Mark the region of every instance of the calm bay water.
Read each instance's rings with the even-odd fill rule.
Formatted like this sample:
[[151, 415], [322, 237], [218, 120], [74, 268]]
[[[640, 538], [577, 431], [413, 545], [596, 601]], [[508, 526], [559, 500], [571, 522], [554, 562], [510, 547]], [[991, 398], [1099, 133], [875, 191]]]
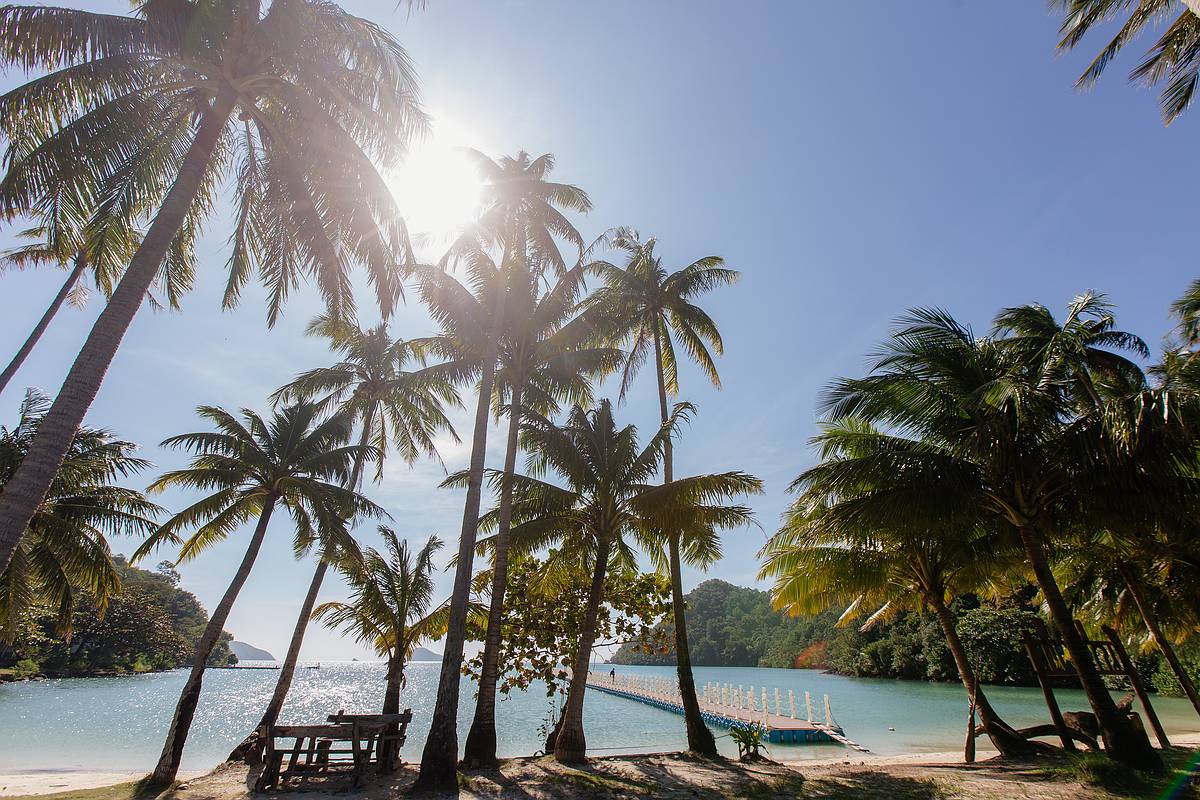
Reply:
[[[186, 672], [176, 672], [116, 678], [54, 680], [0, 685], [0, 771], [40, 769], [149, 770], [154, 763]], [[703, 667], [696, 670], [697, 683], [716, 682], [781, 690], [812, 693], [817, 708], [824, 693], [830, 696], [834, 717], [851, 738], [879, 754], [960, 750], [967, 715], [965, 696], [959, 685], [846, 678], [808, 670]], [[184, 769], [204, 770], [217, 764], [256, 723], [279, 673], [266, 670], [212, 670], [206, 676], [203, 695], [184, 758]], [[597, 754], [680, 749], [686, 745], [681, 717], [651, 706], [591, 691], [584, 707], [589, 749]], [[371, 712], [380, 706], [384, 685], [382, 664], [362, 662], [324, 662], [319, 669], [300, 669], [283, 715], [284, 722], [315, 722], [336, 711]], [[499, 703], [497, 719], [501, 756], [529, 755], [541, 749], [545, 726], [555, 707], [540, 686], [527, 693], [515, 693]], [[412, 664], [403, 702], [415, 712], [402, 757], [417, 761], [426, 736], [438, 675], [438, 664]], [[1039, 690], [990, 687], [988, 697], [1010, 723], [1020, 726], [1049, 721]], [[1170, 733], [1200, 732], [1200, 720], [1185, 700], [1156, 697], [1155, 707]], [[777, 746], [771, 748], [772, 757], [782, 760], [835, 757], [849, 752], [837, 745]], [[463, 680], [460, 730], [464, 738], [473, 712], [474, 684]], [[616, 667], [619, 673], [673, 677], [672, 667]], [[1087, 708], [1081, 691], [1059, 691], [1060, 704], [1067, 709]], [[731, 754], [737, 751], [723, 731], [718, 731], [720, 749]]]

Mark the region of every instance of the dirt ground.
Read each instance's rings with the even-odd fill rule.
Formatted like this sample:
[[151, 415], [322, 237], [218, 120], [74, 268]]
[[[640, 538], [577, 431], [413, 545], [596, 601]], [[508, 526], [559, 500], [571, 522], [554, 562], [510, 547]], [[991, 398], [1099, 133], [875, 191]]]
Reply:
[[[996, 798], [1024, 798], [1028, 800], [1103, 800], [1126, 797], [1200, 799], [1200, 750], [1177, 748], [1167, 754], [1169, 775], [1152, 779], [1118, 770], [1100, 756], [1046, 758], [1032, 763], [1011, 763], [995, 759], [971, 765], [959, 763], [920, 763], [905, 759], [855, 759], [817, 764], [742, 763], [722, 759], [706, 760], [679, 753], [598, 758], [579, 768], [561, 765], [548, 758], [510, 759], [497, 770], [463, 773], [457, 798], [502, 798], [506, 800], [532, 800], [600, 798], [643, 800], [650, 798], [740, 798], [830, 800], [857, 798], [887, 800], [992, 800]], [[242, 800], [249, 797], [257, 771], [229, 764], [202, 776], [183, 781], [175, 789], [157, 796], [140, 792], [136, 783], [34, 796], [39, 800]], [[415, 768], [409, 765], [390, 776], [353, 791], [344, 775], [290, 781], [285, 791], [274, 791], [269, 796], [307, 800], [331, 797], [370, 800], [398, 800], [415, 779]]]

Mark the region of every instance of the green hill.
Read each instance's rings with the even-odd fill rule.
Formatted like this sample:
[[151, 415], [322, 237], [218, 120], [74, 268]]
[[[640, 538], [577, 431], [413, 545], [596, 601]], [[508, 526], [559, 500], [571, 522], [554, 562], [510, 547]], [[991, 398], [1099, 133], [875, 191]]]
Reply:
[[[92, 601], [85, 596], [78, 605], [73, 622], [74, 632], [69, 642], [54, 631], [55, 615], [51, 609], [33, 609], [22, 619], [12, 645], [0, 647], [0, 668], [12, 668], [17, 675], [42, 674], [56, 676], [114, 674], [179, 668], [189, 664], [196, 643], [208, 622], [207, 613], [194, 594], [180, 588], [178, 574], [166, 561], [153, 571], [132, 567], [119, 555], [115, 559], [121, 582], [121, 592], [111, 600], [105, 613], [101, 615]], [[233, 664], [238, 660], [228, 647], [233, 637], [226, 631], [218, 643], [208, 663], [215, 665]]]

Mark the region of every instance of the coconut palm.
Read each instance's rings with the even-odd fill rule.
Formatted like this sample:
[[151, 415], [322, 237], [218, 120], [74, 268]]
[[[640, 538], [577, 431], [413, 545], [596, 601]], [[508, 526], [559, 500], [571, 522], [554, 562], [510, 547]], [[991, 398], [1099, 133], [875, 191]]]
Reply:
[[432, 270], [418, 270], [422, 298], [446, 334], [440, 339], [447, 361], [475, 365], [463, 374], [479, 377], [478, 396], [462, 528], [456, 556], [456, 572], [436, 701], [414, 788], [418, 791], [448, 791], [456, 788], [458, 750], [457, 723], [460, 670], [465, 638], [485, 463], [488, 412], [494, 389], [495, 369], [510, 296], [526, 291], [529, 275], [540, 275], [548, 268], [562, 272], [566, 267], [556, 242], [559, 238], [577, 246], [582, 258], [582, 238], [558, 208], [563, 207], [585, 212], [591, 206], [586, 193], [574, 186], [548, 182], [545, 177], [554, 167], [554, 158], [548, 154], [532, 159], [524, 152], [495, 161], [471, 151], [484, 176], [484, 207], [478, 222], [463, 233], [442, 260], [442, 266], [464, 265], [475, 295], [457, 282]]
[[393, 530], [385, 526], [378, 526], [385, 545], [385, 553], [369, 547], [363, 554], [361, 561], [351, 560], [342, 564], [343, 574], [350, 586], [351, 596], [347, 602], [325, 602], [313, 612], [313, 617], [329, 627], [344, 629], [358, 642], [369, 646], [386, 661], [386, 688], [382, 706], [384, 714], [399, 713], [401, 690], [405, 683], [404, 671], [414, 649], [423, 639], [436, 639], [444, 634], [448, 617], [448, 605], [444, 604], [429, 612], [433, 589], [433, 557], [443, 544], [433, 536], [413, 555], [406, 541], [401, 541]]
[[512, 514], [512, 482], [519, 446], [520, 422], [527, 408], [544, 417], [557, 409], [560, 401], [590, 406], [593, 396], [591, 378], [609, 373], [620, 364], [621, 350], [588, 345], [594, 334], [588, 320], [578, 315], [578, 296], [582, 287], [583, 267], [579, 264], [538, 297], [536, 276], [531, 275], [527, 293], [514, 292], [509, 299], [510, 313], [499, 349], [499, 361], [494, 390], [497, 411], [504, 407], [509, 419], [503, 472], [500, 477], [496, 532], [493, 537], [490, 604], [479, 678], [478, 694], [473, 721], [465, 743], [464, 761], [475, 768], [496, 764], [495, 702], [499, 673], [500, 639], [508, 570], [508, 545]]
[[1196, 602], [1194, 587], [1200, 572], [1170, 558], [1154, 558], [1154, 551], [1169, 552], [1170, 545], [1159, 537], [1159, 542], [1147, 542], [1145, 537], [1121, 537], [1108, 530], [1083, 532], [1072, 542], [1055, 565], [1055, 572], [1063, 576], [1064, 593], [1092, 611], [1096, 618], [1115, 621], [1128, 636], [1132, 627], [1144, 627], [1150, 641], [1160, 652], [1196, 711], [1200, 714], [1200, 695], [1191, 677], [1180, 661], [1164, 625], [1164, 620], [1176, 630], [1187, 631], [1195, 629], [1200, 606]]
[[1168, 0], [1055, 0], [1053, 5], [1065, 15], [1060, 30], [1063, 37], [1058, 44], [1059, 50], [1071, 50], [1079, 44], [1093, 27], [1118, 19], [1124, 20], [1117, 32], [1076, 81], [1077, 89], [1087, 89], [1094, 85], [1109, 64], [1121, 50], [1149, 27], [1169, 20], [1169, 25], [1130, 76], [1130, 82], [1147, 86], [1165, 84], [1160, 95], [1160, 105], [1164, 122], [1169, 125], [1192, 103], [1200, 73], [1200, 0], [1183, 0], [1184, 8]]
[[[556, 544], [561, 559], [591, 562], [592, 576], [586, 613], [560, 728], [555, 736], [554, 756], [562, 762], [584, 761], [587, 749], [582, 718], [586, 678], [593, 645], [598, 608], [603, 601], [605, 575], [613, 559], [632, 567], [636, 560], [634, 546], [652, 553], [660, 549], [665, 533], [676, 532], [696, 559], [711, 562], [721, 555], [717, 529], [738, 527], [752, 521], [752, 513], [744, 506], [722, 504], [737, 496], [761, 491], [760, 480], [740, 472], [695, 476], [660, 485], [650, 485], [660, 467], [667, 442], [692, 409], [685, 404], [678, 406], [645, 448], [639, 448], [635, 426], [616, 428], [611, 401], [605, 400], [592, 412], [575, 405], [562, 426], [529, 414], [523, 430], [524, 448], [529, 452], [528, 475], [512, 476], [518, 498], [511, 538], [517, 554]], [[552, 471], [566, 483], [565, 489], [536, 477]]]
[[1074, 395], [1084, 404], [1083, 410], [1100, 409], [1106, 404], [1101, 394], [1102, 389], [1121, 394], [1137, 391], [1145, 386], [1145, 376], [1137, 364], [1119, 352], [1125, 351], [1144, 358], [1149, 356], [1149, 349], [1143, 340], [1134, 334], [1116, 329], [1113, 307], [1102, 294], [1090, 290], [1072, 299], [1064, 322], [1059, 323], [1045, 306], [1036, 303], [1005, 309], [995, 319], [996, 334], [1003, 337], [1004, 346], [1018, 350], [1018, 358], [1037, 367], [1039, 374], [1036, 387], [1042, 391], [1058, 388]]
[[[975, 520], [967, 517], [959, 528], [950, 528], [942, 518], [934, 526], [916, 525], [892, 528], [874, 528], [855, 524], [856, 504], [902, 502], [930, 488], [897, 481], [880, 487], [865, 478], [856, 488], [837, 483], [839, 461], [870, 454], [870, 448], [887, 441], [878, 431], [853, 419], [846, 419], [825, 429], [813, 442], [820, 448], [822, 463], [798, 476], [789, 489], [802, 492], [787, 511], [782, 527], [759, 552], [764, 561], [758, 578], [776, 580], [771, 590], [774, 607], [795, 615], [821, 612], [834, 603], [846, 606], [838, 624], [843, 624], [867, 614], [864, 630], [907, 609], [931, 610], [942, 630], [969, 698], [978, 710], [982, 727], [1002, 756], [1029, 755], [1034, 747], [1001, 719], [989, 703], [958, 633], [949, 603], [955, 595], [982, 590], [1013, 558], [1014, 548], [998, 549], [994, 533], [973, 527]], [[973, 730], [968, 739], [968, 754], [974, 754]]]
[[[107, 539], [112, 536], [145, 536], [154, 530], [161, 509], [136, 491], [116, 485], [118, 480], [132, 477], [150, 465], [134, 455], [137, 445], [117, 439], [107, 429], [85, 428], [79, 430], [49, 492], [30, 522], [30, 528], [7, 567], [0, 574], [0, 641], [12, 644], [20, 614], [36, 602], [57, 609], [56, 631], [70, 637], [73, 613], [79, 592], [87, 592], [101, 613], [121, 586]], [[0, 427], [0, 490], [4, 486], [27, 451], [39, 423], [50, 403], [47, 398], [31, 390], [21, 405], [19, 422], [14, 428]]]
[[[327, 339], [332, 349], [342, 357], [337, 363], [305, 372], [275, 394], [275, 401], [320, 400], [320, 405], [350, 419], [357, 426], [360, 449], [354, 461], [346, 488], [357, 490], [372, 446], [377, 455], [375, 480], [382, 479], [384, 460], [392, 449], [409, 465], [423, 455], [439, 459], [433, 436], [445, 429], [455, 441], [459, 440], [444, 412], [444, 403], [459, 403], [453, 384], [454, 375], [440, 365], [411, 371], [405, 368], [423, 356], [413, 343], [391, 337], [385, 322], [365, 331], [353, 324], [338, 322], [323, 314], [309, 324], [307, 333]], [[257, 760], [266, 744], [257, 733], [277, 722], [293, 679], [305, 633], [330, 562], [320, 557], [305, 597], [270, 701], [256, 729], [231, 754], [229, 758]], [[341, 554], [331, 553], [335, 564]]]
[[294, 550], [299, 557], [317, 543], [325, 553], [358, 551], [347, 529], [348, 522], [361, 515], [381, 515], [382, 510], [347, 486], [354, 461], [365, 448], [372, 460], [379, 455], [374, 448], [348, 444], [352, 430], [350, 418], [338, 414], [322, 420], [319, 407], [312, 403], [298, 403], [275, 411], [269, 420], [246, 408], [241, 419], [218, 407], [202, 406], [196, 412], [217, 430], [184, 434], [166, 439], [162, 446], [189, 450], [193, 455], [190, 467], [165, 473], [149, 487], [156, 492], [175, 487], [210, 493], [173, 516], [139, 547], [132, 560], [137, 561], [164, 544], [179, 545], [178, 562], [188, 561], [252, 521], [256, 521], [247, 548], [231, 582], [214, 611], [196, 647], [193, 664], [173, 716], [159, 762], [151, 777], [155, 784], [167, 785], [175, 778], [198, 700], [208, 657], [219, 638], [228, 615], [257, 558], [274, 511], [286, 510], [295, 524]]
[[[1142, 507], [1152, 502], [1159, 471], [1183, 462], [1176, 458], [1157, 458], [1140, 465], [1137, 450], [1115, 445], [1109, 430], [1109, 415], [1120, 409], [1122, 418], [1144, 424], [1162, 417], [1162, 408], [1107, 409], [1105, 414], [1078, 415], [1079, 398], [1068, 392], [1041, 388], [1042, 370], [1020, 358], [1020, 350], [992, 340], [979, 339], [943, 311], [917, 309], [905, 317], [879, 350], [867, 378], [836, 380], [821, 402], [829, 423], [855, 416], [885, 433], [870, 455], [842, 460], [829, 480], [850, 490], [865, 478], [884, 486], [895, 480], [918, 481], [929, 488], [920, 507], [883, 503], [858, 507], [861, 522], [881, 529], [942, 518], [954, 523], [975, 512], [983, 529], [1011, 530], [1016, 535], [1098, 721], [1109, 754], [1141, 769], [1161, 766], [1144, 733], [1134, 731], [1105, 688], [1051, 570], [1047, 547], [1064, 531], [1086, 520], [1098, 520], [1124, 501]], [[1135, 431], [1125, 439], [1139, 441]]]
[[425, 125], [407, 55], [390, 34], [326, 1], [275, 2], [266, 10], [255, 0], [214, 5], [182, 0], [140, 4], [132, 17], [40, 6], [8, 6], [0, 10], [0, 58], [5, 66], [44, 74], [0, 96], [0, 130], [8, 144], [7, 171], [0, 183], [0, 214], [44, 216], [65, 198], [90, 211], [82, 228], [92, 243], [123, 235], [143, 216], [153, 220], [73, 364], [28, 453], [0, 499], [0, 568], [6, 565], [66, 453], [143, 298], [175, 248], [189, 254], [202, 221], [209, 216], [228, 174], [236, 209], [225, 304], [233, 305], [255, 269], [269, 291], [268, 323], [275, 321], [289, 292], [305, 276], [312, 275], [332, 315], [348, 318], [354, 308], [348, 273], [350, 261], [363, 262], [385, 316], [398, 295], [397, 260], [406, 255], [392, 194], [374, 165], [393, 162], [410, 133]]
[[[720, 286], [734, 284], [740, 273], [724, 267], [723, 258], [708, 255], [669, 275], [654, 252], [655, 238], [642, 241], [636, 230], [618, 229], [612, 237], [614, 245], [628, 255], [624, 269], [601, 261], [592, 266], [606, 282], [589, 299], [596, 324], [612, 330], [617, 341], [626, 342], [628, 347], [620, 392], [623, 399], [639, 369], [653, 351], [661, 422], [665, 425], [668, 418], [668, 395], [678, 395], [678, 364], [674, 342], [678, 342], [692, 360], [696, 362], [715, 387], [721, 387], [713, 356], [723, 354], [723, 341], [713, 320], [694, 302], [698, 296]], [[673, 615], [677, 671], [690, 750], [706, 755], [717, 755], [715, 740], [700, 716], [687, 639], [679, 538], [669, 535], [667, 543], [668, 566], [672, 587]], [[672, 448], [669, 439], [664, 447], [663, 482], [670, 483], [673, 478]]]

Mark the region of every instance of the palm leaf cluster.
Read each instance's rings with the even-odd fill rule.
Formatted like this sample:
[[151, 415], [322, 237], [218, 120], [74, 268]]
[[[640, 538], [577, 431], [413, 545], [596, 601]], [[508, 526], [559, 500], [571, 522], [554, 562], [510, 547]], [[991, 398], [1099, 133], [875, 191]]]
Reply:
[[[120, 591], [120, 582], [108, 542], [111, 537], [143, 537], [154, 530], [161, 509], [137, 491], [116, 485], [146, 469], [150, 463], [135, 455], [136, 445], [117, 439], [106, 429], [81, 428], [49, 492], [37, 510], [27, 532], [7, 567], [0, 574], [0, 640], [11, 643], [21, 613], [35, 606], [47, 606], [56, 612], [58, 633], [71, 635], [72, 615], [81, 593], [87, 594], [102, 614], [110, 598]], [[26, 453], [41, 418], [50, 403], [45, 396], [30, 391], [21, 406], [19, 423], [13, 428], [0, 427], [0, 488], [6, 483]]]
[[1147, 86], [1162, 86], [1159, 101], [1164, 121], [1169, 124], [1187, 109], [1194, 99], [1200, 75], [1200, 10], [1194, 0], [1186, 0], [1183, 4], [1169, 0], [1054, 0], [1051, 6], [1063, 14], [1059, 49], [1069, 50], [1079, 45], [1093, 29], [1108, 23], [1118, 23], [1115, 33], [1078, 78], [1077, 87], [1084, 90], [1095, 84], [1112, 60], [1139, 35], [1155, 27], [1166, 27], [1130, 74], [1130, 82]]
[[[1106, 602], [1084, 602], [1079, 593], [1105, 586], [1095, 569], [1116, 573], [1131, 593], [1151, 582], [1160, 591], [1178, 591], [1183, 574], [1195, 577], [1192, 544], [1197, 495], [1196, 396], [1191, 390], [1151, 386], [1136, 359], [1150, 354], [1141, 338], [1117, 328], [1110, 303], [1092, 291], [1072, 300], [1062, 321], [1038, 304], [1006, 309], [997, 314], [992, 335], [981, 338], [941, 309], [917, 309], [905, 315], [874, 354], [866, 377], [835, 380], [822, 398], [825, 430], [814, 440], [822, 460], [799, 476], [791, 487], [799, 494], [778, 534], [765, 547], [763, 577], [774, 577], [776, 605], [800, 613], [838, 603], [846, 605], [845, 621], [866, 613], [868, 625], [914, 603], [937, 611], [958, 594], [996, 591], [1023, 579], [1036, 582], [1116, 757], [1153, 767], [1153, 756], [1120, 721], [1075, 628], [1074, 617], [1054, 571], [1058, 569], [1078, 610], [1100, 611], [1100, 621], [1129, 621], [1129, 606], [1117, 615]], [[1157, 627], [1154, 608], [1143, 602], [1137, 612], [1151, 632]], [[967, 664], [959, 663], [965, 686], [974, 696], [978, 689]], [[1192, 616], [1178, 612], [1173, 629], [1181, 633]], [[1171, 645], [1161, 635], [1155, 639], [1166, 654]], [[957, 636], [946, 620], [947, 639]]]

